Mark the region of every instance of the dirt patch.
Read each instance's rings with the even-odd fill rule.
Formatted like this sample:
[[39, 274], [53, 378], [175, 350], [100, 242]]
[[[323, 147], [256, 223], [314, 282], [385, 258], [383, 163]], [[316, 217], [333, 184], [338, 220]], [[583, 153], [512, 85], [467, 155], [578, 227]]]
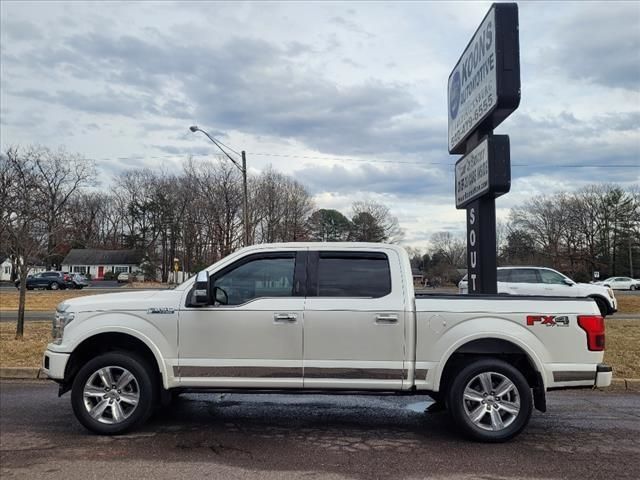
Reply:
[[16, 340], [15, 336], [16, 330], [16, 322], [2, 322], [0, 325], [0, 366], [7, 367], [40, 367], [43, 355], [47, 344], [52, 340], [51, 333], [52, 327], [51, 322], [26, 322], [24, 329], [24, 337], [20, 340]]
[[[68, 290], [62, 291], [27, 291], [26, 296], [26, 311], [53, 311], [60, 302], [68, 299], [100, 293], [95, 291]], [[18, 311], [19, 292], [0, 292], [0, 293], [0, 311]]]

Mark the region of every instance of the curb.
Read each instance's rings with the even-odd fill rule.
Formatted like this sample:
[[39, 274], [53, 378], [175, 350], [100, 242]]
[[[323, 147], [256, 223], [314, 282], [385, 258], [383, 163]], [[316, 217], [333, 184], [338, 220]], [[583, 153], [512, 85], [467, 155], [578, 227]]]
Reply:
[[617, 387], [622, 387], [626, 390], [636, 391], [640, 391], [640, 379], [620, 379], [614, 378], [610, 387], [606, 388]]
[[26, 367], [0, 367], [0, 379], [12, 379], [35, 380], [43, 380], [48, 379], [47, 375], [40, 368]]

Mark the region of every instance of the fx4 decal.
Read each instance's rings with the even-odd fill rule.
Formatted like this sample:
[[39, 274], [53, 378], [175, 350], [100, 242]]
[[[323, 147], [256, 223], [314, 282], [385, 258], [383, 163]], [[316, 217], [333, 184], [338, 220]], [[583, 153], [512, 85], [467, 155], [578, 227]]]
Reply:
[[530, 315], [526, 317], [527, 326], [533, 326], [538, 324], [550, 327], [556, 326], [563, 327], [569, 327], [569, 316], [538, 315]]

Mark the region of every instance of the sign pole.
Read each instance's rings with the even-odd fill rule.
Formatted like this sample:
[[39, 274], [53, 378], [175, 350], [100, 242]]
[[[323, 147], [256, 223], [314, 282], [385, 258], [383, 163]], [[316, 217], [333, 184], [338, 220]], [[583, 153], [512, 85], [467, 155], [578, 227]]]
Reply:
[[494, 197], [481, 197], [467, 206], [467, 244], [468, 290], [470, 294], [497, 294], [497, 289], [496, 232], [495, 201]]

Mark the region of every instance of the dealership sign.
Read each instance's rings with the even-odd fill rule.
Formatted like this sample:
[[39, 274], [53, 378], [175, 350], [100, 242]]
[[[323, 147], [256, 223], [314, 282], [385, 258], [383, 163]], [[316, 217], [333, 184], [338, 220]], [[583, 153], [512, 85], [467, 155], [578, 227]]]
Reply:
[[518, 107], [520, 100], [520, 83], [518, 21], [518, 8], [516, 3], [501, 3], [492, 5], [469, 42], [448, 78], [448, 149], [450, 154], [464, 154], [455, 164], [455, 196], [456, 208], [465, 208], [467, 212], [467, 269], [470, 294], [497, 294], [496, 224], [495, 198], [508, 192], [511, 182], [509, 137], [505, 135], [494, 135], [492, 130]]
[[448, 149], [450, 153], [461, 154], [465, 153], [465, 142], [472, 133], [480, 127], [489, 130], [493, 129], [518, 107], [520, 99], [520, 79], [517, 4], [493, 4], [461, 56], [448, 79]]
[[510, 188], [510, 160], [509, 137], [505, 135], [491, 135], [486, 137], [469, 153], [456, 162], [455, 169], [455, 188], [456, 208], [464, 208], [471, 202], [485, 195], [490, 195], [495, 198], [508, 192]]

